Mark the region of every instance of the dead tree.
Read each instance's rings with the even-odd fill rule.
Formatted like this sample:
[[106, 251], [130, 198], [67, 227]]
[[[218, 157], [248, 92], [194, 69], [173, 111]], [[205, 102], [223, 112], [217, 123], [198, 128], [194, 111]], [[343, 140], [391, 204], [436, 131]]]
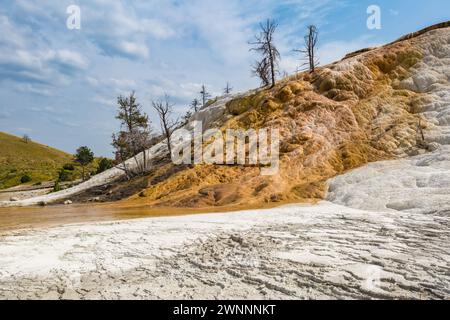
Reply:
[[201, 96], [202, 102], [202, 107], [206, 107], [205, 106], [207, 102], [211, 97], [211, 95], [206, 89], [205, 85], [202, 85], [201, 91], [199, 92]]
[[300, 52], [303, 56], [301, 61], [306, 61], [301, 66], [307, 66], [310, 72], [313, 73], [316, 67], [320, 62], [316, 56], [316, 50], [318, 39], [318, 31], [316, 25], [311, 25], [307, 27], [308, 33], [304, 38], [305, 45], [303, 49], [295, 50], [293, 51]]
[[224, 94], [230, 94], [233, 89], [227, 81], [226, 87], [224, 89]]
[[173, 112], [173, 107], [174, 105], [170, 103], [168, 95], [166, 95], [164, 100], [153, 101], [152, 104], [153, 107], [159, 116], [161, 128], [163, 135], [166, 140], [167, 145], [169, 153], [169, 157], [172, 153], [171, 143], [170, 139], [173, 132], [177, 126], [179, 121], [177, 120], [175, 121], [171, 119]]
[[200, 104], [199, 100], [196, 98], [191, 102], [190, 107], [194, 110], [192, 111], [197, 112], [198, 110], [198, 108]]
[[31, 140], [32, 139], [28, 136], [30, 135], [24, 134], [22, 138], [22, 140], [23, 142], [28, 144]]
[[252, 70], [253, 75], [254, 75], [260, 78], [262, 87], [265, 87], [270, 85], [270, 66], [267, 60], [268, 59], [264, 59], [259, 62], [257, 62], [253, 65]]
[[[257, 64], [263, 71], [268, 67], [268, 72], [270, 76], [271, 87], [275, 87], [277, 67], [280, 56], [279, 52], [275, 46], [274, 41], [274, 34], [278, 25], [272, 20], [268, 19], [265, 24], [260, 24], [261, 29], [260, 34], [255, 36], [255, 41], [248, 43], [253, 46], [250, 50], [252, 51], [256, 51], [261, 54], [262, 58]], [[262, 82], [265, 82], [264, 79], [261, 78]], [[259, 75], [259, 72], [255, 73]]]
[[181, 127], [189, 123], [189, 121], [192, 116], [193, 115], [191, 110], [188, 110], [182, 118], [181, 123], [180, 121], [179, 127]]

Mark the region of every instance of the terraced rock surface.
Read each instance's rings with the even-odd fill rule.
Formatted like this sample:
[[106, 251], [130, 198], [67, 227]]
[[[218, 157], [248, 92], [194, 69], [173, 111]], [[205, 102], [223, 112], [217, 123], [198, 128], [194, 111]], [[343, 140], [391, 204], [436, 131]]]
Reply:
[[[251, 194], [259, 201], [275, 192], [290, 190], [299, 197], [308, 194], [317, 197], [325, 196], [325, 186], [329, 185], [327, 200], [315, 205], [294, 205], [271, 209], [177, 217], [91, 223], [7, 232], [0, 235], [0, 298], [17, 299], [32, 298], [77, 299], [202, 298], [305, 299], [314, 298], [357, 299], [362, 298], [385, 299], [450, 299], [450, 28], [429, 31], [401, 42], [357, 55], [324, 69], [318, 87], [305, 80], [290, 80], [276, 88], [288, 105], [262, 102], [263, 107], [273, 106], [281, 119], [298, 121], [301, 131], [292, 136], [293, 140], [283, 146], [285, 154], [280, 173], [262, 187], [263, 193], [253, 193], [263, 185], [255, 168], [247, 170], [244, 176], [237, 168], [217, 169], [192, 168], [146, 190], [149, 197], [165, 194], [165, 200], [213, 205], [208, 200], [195, 195], [202, 184], [209, 184], [214, 199], [237, 199], [229, 193], [238, 192], [241, 201], [249, 201]], [[113, 169], [87, 183], [92, 185], [113, 179], [119, 170]], [[217, 101], [217, 112], [205, 115], [219, 120], [226, 106]], [[242, 121], [260, 116], [257, 106], [238, 119]], [[284, 88], [295, 89], [303, 93], [291, 98]], [[393, 160], [373, 162], [363, 166], [366, 162], [384, 159], [389, 154]], [[87, 185], [67, 191], [65, 195], [79, 191]], [[35, 199], [28, 199], [22, 205], [37, 203]], [[54, 193], [51, 200], [64, 195]], [[188, 193], [178, 185], [187, 185]], [[366, 80], [357, 77], [370, 75]]]
[[[311, 199], [322, 199], [326, 196], [327, 180], [368, 163], [382, 160], [402, 158], [436, 149], [436, 145], [449, 141], [449, 110], [450, 23], [444, 23], [397, 42], [355, 54], [341, 61], [318, 68], [314, 75], [306, 72], [296, 74], [280, 80], [274, 88], [263, 88], [239, 94], [219, 97], [193, 115], [186, 127], [191, 128], [194, 120], [201, 120], [204, 128], [243, 129], [278, 128], [280, 132], [280, 169], [274, 176], [260, 176], [261, 167], [256, 166], [199, 164], [192, 166], [177, 166], [168, 161], [160, 161], [167, 153], [167, 147], [161, 143], [146, 151], [152, 169], [148, 178], [148, 186], [143, 192], [144, 198], [138, 192], [128, 200], [134, 204], [158, 206], [203, 208], [212, 206], [261, 205], [272, 202], [298, 202]], [[0, 206], [23, 206], [54, 202], [69, 198], [91, 188], [110, 183], [124, 175], [123, 170], [113, 168], [77, 186], [52, 194], [14, 202], [0, 201]], [[129, 159], [127, 167], [133, 167], [134, 159]], [[426, 138], [421, 137], [424, 131], [428, 132]]]
[[325, 203], [314, 206], [291, 206], [275, 209], [234, 213], [151, 219], [57, 227], [52, 229], [10, 233], [0, 238], [0, 298], [17, 299], [92, 299], [221, 298], [288, 299], [333, 298], [337, 299], [378, 298], [450, 299], [450, 219], [447, 213], [430, 214], [389, 212], [368, 212]]

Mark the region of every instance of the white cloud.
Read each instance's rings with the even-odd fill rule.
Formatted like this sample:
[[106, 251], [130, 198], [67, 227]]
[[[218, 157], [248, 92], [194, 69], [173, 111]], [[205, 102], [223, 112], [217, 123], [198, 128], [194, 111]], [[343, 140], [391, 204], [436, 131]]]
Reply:
[[[181, 103], [187, 104], [196, 97], [198, 97], [202, 87], [203, 83], [189, 82], [182, 82], [174, 80], [164, 77], [157, 77], [148, 82], [148, 85], [145, 86], [145, 90], [148, 97], [152, 99], [165, 97], [163, 96], [167, 94], [171, 99]], [[221, 95], [221, 92], [214, 90], [215, 88], [207, 83], [204, 83], [207, 90], [213, 97], [216, 96]]]
[[0, 46], [2, 47], [7, 46], [7, 47], [11, 46], [16, 47], [24, 47], [25, 41], [24, 37], [19, 31], [17, 27], [13, 26], [8, 17], [0, 15]]
[[62, 85], [70, 83], [72, 76], [78, 72], [87, 68], [88, 64], [87, 60], [78, 53], [66, 50], [33, 51], [33, 48], [25, 49], [6, 48], [0, 54], [0, 74], [3, 80], [8, 80], [21, 83], [39, 83], [49, 85]]
[[105, 89], [105, 91], [120, 93], [135, 90], [138, 86], [137, 80], [124, 78], [118, 79], [113, 77], [109, 78], [99, 78], [88, 76], [86, 79], [87, 83], [92, 86], [101, 89]]
[[97, 95], [92, 100], [94, 103], [109, 107], [113, 107], [116, 105], [116, 101], [110, 97], [105, 97]]
[[300, 56], [296, 56], [292, 55], [291, 56], [287, 56], [283, 57], [279, 64], [279, 68], [280, 72], [284, 72], [291, 73], [299, 71], [300, 66], [302, 63], [302, 61], [300, 61]]
[[202, 0], [203, 1], [186, 2], [182, 10], [185, 15], [185, 23], [192, 26], [208, 44], [215, 54], [222, 59], [228, 62], [241, 61], [250, 57], [248, 41], [251, 40], [252, 30], [252, 25], [261, 19], [256, 10], [248, 11], [243, 14], [246, 9], [245, 5], [241, 2], [235, 1], [228, 1], [220, 3], [216, 1]]
[[389, 12], [392, 16], [398, 16], [400, 14], [399, 11], [392, 9], [390, 9]]
[[378, 46], [378, 44], [366, 38], [356, 39], [358, 40], [348, 41], [334, 41], [326, 43], [318, 48], [318, 53], [321, 65], [324, 65], [340, 60], [346, 56], [347, 54], [361, 49]]
[[88, 63], [87, 59], [77, 52], [68, 50], [49, 50], [45, 55], [45, 59], [50, 62], [54, 62], [60, 64], [64, 67], [68, 67], [78, 69], [85, 69], [88, 67]]
[[145, 32], [149, 32], [154, 38], [159, 39], [167, 39], [176, 35], [175, 31], [169, 27], [169, 26], [162, 22], [158, 20], [154, 19], [144, 19], [140, 27], [139, 31], [144, 33]]
[[94, 44], [98, 46], [103, 54], [112, 57], [119, 56], [131, 59], [148, 59], [150, 51], [149, 43], [154, 40], [160, 40], [169, 38], [175, 36], [175, 32], [166, 22], [156, 18], [149, 18], [147, 14], [153, 14], [158, 11], [158, 7], [145, 6], [145, 11], [137, 11], [134, 6], [126, 2], [97, 0], [85, 4], [81, 8], [86, 22], [83, 29]]
[[134, 57], [146, 59], [149, 57], [149, 48], [144, 44], [136, 43], [127, 41], [123, 41], [116, 47], [125, 54], [129, 56]]
[[20, 92], [36, 94], [43, 96], [52, 96], [53, 94], [52, 90], [46, 86], [42, 86], [34, 84], [26, 83], [20, 83], [15, 86], [15, 89]]
[[15, 87], [18, 91], [36, 93], [42, 95], [49, 95], [48, 88], [40, 88], [36, 85], [48, 85], [55, 84], [60, 85], [70, 83], [68, 72], [72, 76], [79, 71], [87, 68], [88, 64], [87, 58], [75, 51], [67, 49], [55, 49], [49, 48], [46, 42], [42, 39], [29, 27], [15, 23], [9, 18], [0, 14], [0, 28], [2, 31], [0, 34], [0, 81], [8, 81], [23, 84]]

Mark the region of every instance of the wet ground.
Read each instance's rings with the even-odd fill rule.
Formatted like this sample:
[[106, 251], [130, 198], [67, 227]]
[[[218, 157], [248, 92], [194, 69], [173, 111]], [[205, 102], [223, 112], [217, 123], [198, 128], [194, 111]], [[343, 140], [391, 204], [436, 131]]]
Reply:
[[218, 214], [205, 214], [120, 221], [87, 223], [7, 232], [0, 237], [0, 299], [162, 299], [192, 298], [315, 299], [319, 298], [346, 299], [393, 299], [397, 298], [428, 299], [450, 299], [450, 218], [446, 215], [397, 212], [369, 212], [324, 202], [313, 206], [294, 205], [277, 208]]

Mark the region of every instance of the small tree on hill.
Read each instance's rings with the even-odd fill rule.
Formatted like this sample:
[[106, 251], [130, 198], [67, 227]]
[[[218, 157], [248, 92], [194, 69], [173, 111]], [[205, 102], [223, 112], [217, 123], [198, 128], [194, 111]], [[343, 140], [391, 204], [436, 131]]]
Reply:
[[190, 107], [194, 110], [192, 111], [197, 112], [200, 105], [200, 103], [198, 99], [196, 98], [191, 102]]
[[85, 167], [91, 163], [92, 163], [94, 159], [94, 155], [92, 151], [86, 146], [80, 146], [76, 151], [75, 157], [75, 161], [81, 165], [82, 169], [82, 176], [83, 182], [85, 179]]
[[[262, 70], [268, 70], [270, 77], [271, 87], [275, 86], [276, 79], [277, 65], [280, 58], [280, 55], [274, 43], [274, 34], [278, 25], [272, 20], [268, 19], [265, 24], [260, 23], [260, 34], [255, 36], [255, 41], [248, 43], [254, 46], [249, 50], [256, 51], [261, 54], [262, 58], [257, 64]], [[265, 82], [265, 79], [260, 79], [264, 82]], [[259, 72], [255, 73], [259, 75]]]
[[205, 86], [206, 85], [202, 85], [202, 87], [200, 93], [202, 101], [202, 107], [206, 107], [205, 106], [207, 102], [211, 97], [211, 95], [207, 90]]
[[22, 141], [25, 143], [29, 143], [31, 140], [32, 139], [28, 136], [30, 135], [24, 134], [22, 137]]
[[[124, 170], [128, 178], [135, 174], [143, 174], [148, 171], [147, 149], [151, 147], [151, 129], [148, 117], [142, 110], [141, 105], [137, 102], [134, 91], [128, 97], [118, 96], [118, 113], [115, 118], [121, 122], [121, 130], [116, 134], [112, 134], [112, 145], [116, 151], [116, 159], [123, 164], [117, 168]], [[127, 166], [126, 162], [129, 158], [133, 158], [136, 164], [136, 168], [137, 172], [133, 172]], [[141, 152], [143, 156], [138, 156]]]
[[127, 168], [126, 161], [133, 156], [129, 147], [126, 133], [123, 130], [118, 133], [112, 133], [112, 142], [111, 144], [115, 150], [115, 160], [119, 163], [118, 168], [123, 170], [128, 178], [132, 177], [131, 171]]
[[113, 164], [112, 160], [105, 158], [101, 158], [101, 160], [100, 160], [97, 168], [96, 173], [97, 174], [101, 173], [111, 168], [112, 168]]
[[172, 151], [170, 139], [173, 132], [178, 125], [179, 121], [177, 120], [175, 121], [171, 118], [173, 114], [173, 109], [174, 105], [170, 103], [169, 97], [166, 94], [164, 101], [160, 100], [152, 102], [152, 105], [159, 117], [162, 132], [166, 140], [167, 145], [169, 153], [169, 157], [171, 155]]
[[316, 67], [320, 62], [316, 56], [316, 49], [318, 41], [318, 31], [316, 25], [311, 25], [307, 27], [308, 33], [304, 38], [304, 49], [295, 50], [293, 51], [300, 52], [303, 56], [302, 60], [306, 60], [302, 66], [307, 66], [310, 72], [313, 73]]
[[224, 94], [230, 94], [233, 89], [230, 85], [229, 82], [227, 82], [226, 87], [224, 89]]
[[182, 126], [187, 124], [192, 116], [192, 111], [190, 110], [188, 110], [182, 118], [182, 120], [180, 124], [181, 126], [182, 124]]

